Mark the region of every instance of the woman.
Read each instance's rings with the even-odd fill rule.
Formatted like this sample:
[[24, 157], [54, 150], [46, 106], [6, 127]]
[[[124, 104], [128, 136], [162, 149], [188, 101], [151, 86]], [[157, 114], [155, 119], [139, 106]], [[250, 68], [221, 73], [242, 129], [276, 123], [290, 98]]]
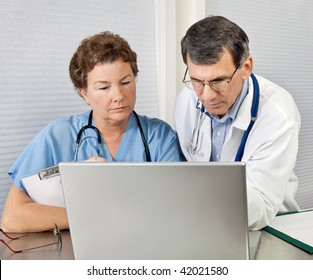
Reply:
[[[133, 162], [152, 161], [184, 161], [176, 135], [169, 125], [158, 119], [151, 119], [145, 116], [138, 116], [134, 111], [136, 96], [137, 57], [125, 40], [119, 36], [108, 32], [104, 32], [84, 39], [71, 59], [69, 70], [71, 79], [78, 93], [90, 106], [92, 110], [82, 114], [56, 120], [43, 129], [31, 142], [22, 153], [9, 171], [13, 184], [9, 192], [3, 213], [2, 228], [7, 231], [14, 232], [33, 232], [51, 229], [55, 222], [60, 229], [68, 229], [68, 222], [65, 208], [39, 204], [32, 201], [21, 183], [21, 179], [30, 175], [35, 174], [40, 170], [57, 164], [62, 161], [83, 160], [92, 159], [98, 161], [129, 161]], [[76, 138], [79, 142], [74, 152]], [[81, 128], [89, 125], [88, 129]]]

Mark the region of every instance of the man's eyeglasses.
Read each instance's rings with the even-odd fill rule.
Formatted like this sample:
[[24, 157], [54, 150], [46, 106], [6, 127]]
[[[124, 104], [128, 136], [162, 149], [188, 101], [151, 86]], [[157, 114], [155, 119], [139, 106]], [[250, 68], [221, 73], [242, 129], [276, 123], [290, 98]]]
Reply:
[[188, 80], [186, 80], [185, 81], [188, 70], [188, 68], [187, 67], [184, 75], [183, 82], [188, 88], [197, 92], [201, 92], [203, 89], [205, 85], [211, 86], [210, 87], [210, 88], [217, 92], [222, 92], [226, 90], [227, 90], [228, 86], [236, 72], [239, 69], [240, 65], [241, 64], [239, 64], [234, 71], [232, 75], [228, 78], [220, 80], [216, 80], [206, 83], [202, 81], [194, 79]]
[[[5, 245], [8, 249], [14, 253], [19, 253], [36, 249], [50, 246], [54, 245], [58, 245], [61, 247], [59, 247], [61, 250], [62, 246], [62, 238], [61, 233], [59, 229], [56, 224], [55, 224], [54, 228], [48, 231], [52, 231], [54, 235], [57, 239], [55, 242], [50, 243], [38, 246], [18, 250], [11, 247], [6, 241], [1, 238], [1, 243]], [[16, 240], [17, 240], [25, 237], [29, 235], [24, 235], [17, 237], [13, 237], [9, 235], [1, 229], [0, 230], [3, 235], [10, 239], [10, 242]]]

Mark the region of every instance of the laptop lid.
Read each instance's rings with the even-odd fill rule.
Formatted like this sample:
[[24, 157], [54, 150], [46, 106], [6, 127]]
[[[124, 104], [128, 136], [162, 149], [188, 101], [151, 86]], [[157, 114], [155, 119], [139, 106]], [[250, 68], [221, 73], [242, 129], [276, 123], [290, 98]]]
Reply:
[[236, 162], [226, 163], [188, 163], [184, 162], [176, 163], [83, 163], [72, 162], [59, 164], [75, 259], [97, 259], [126, 260], [135, 259], [139, 260], [174, 259], [249, 259], [245, 164]]

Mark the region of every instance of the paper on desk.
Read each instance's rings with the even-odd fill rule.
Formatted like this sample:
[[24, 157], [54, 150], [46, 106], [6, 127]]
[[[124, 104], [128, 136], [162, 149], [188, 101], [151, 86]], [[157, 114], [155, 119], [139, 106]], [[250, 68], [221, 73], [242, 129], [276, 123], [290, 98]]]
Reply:
[[47, 179], [41, 180], [37, 174], [30, 176], [26, 177], [21, 180], [23, 185], [27, 191], [30, 197], [34, 202], [42, 204], [56, 206], [65, 207], [65, 204], [60, 174]]
[[307, 211], [302, 211], [294, 213], [281, 215], [275, 217], [268, 227], [263, 229], [267, 231], [308, 252], [313, 254], [313, 213], [312, 209]]

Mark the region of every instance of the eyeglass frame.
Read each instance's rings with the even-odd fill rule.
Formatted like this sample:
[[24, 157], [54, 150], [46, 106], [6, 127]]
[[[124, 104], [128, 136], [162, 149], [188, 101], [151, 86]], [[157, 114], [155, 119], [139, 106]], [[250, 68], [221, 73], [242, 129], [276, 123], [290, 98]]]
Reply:
[[[228, 87], [228, 86], [232, 79], [235, 74], [240, 67], [241, 66], [241, 62], [236, 68], [230, 77], [218, 81], [214, 80], [210, 82], [207, 82], [207, 83], [200, 80], [193, 79], [189, 80], [185, 80], [188, 71], [188, 67], [186, 67], [185, 73], [182, 82], [190, 89], [196, 91], [201, 91], [204, 89], [205, 85], [207, 85], [213, 90], [216, 92], [221, 92], [221, 90], [215, 89], [214, 88], [214, 83], [225, 83], [227, 84], [227, 88], [226, 88], [222, 90], [226, 90]], [[195, 89], [192, 83], [194, 82], [196, 82], [203, 85], [201, 89]], [[213, 82], [213, 87], [212, 85]]]
[[[62, 240], [62, 236], [60, 231], [56, 224], [55, 224], [54, 228], [48, 231], [53, 231], [54, 236], [58, 237], [57, 238], [57, 241], [52, 243], [42, 245], [24, 249], [18, 250], [13, 249], [8, 243], [1, 238], [0, 241], [3, 244], [12, 252], [15, 253], [19, 253], [32, 250], [50, 246], [58, 244], [60, 244], [60, 249], [61, 249], [63, 244]], [[17, 240], [30, 235], [28, 234], [16, 237], [13, 237], [0, 228], [0, 230], [4, 236], [5, 236], [12, 241]], [[46, 232], [48, 232], [47, 231], [43, 231]]]

